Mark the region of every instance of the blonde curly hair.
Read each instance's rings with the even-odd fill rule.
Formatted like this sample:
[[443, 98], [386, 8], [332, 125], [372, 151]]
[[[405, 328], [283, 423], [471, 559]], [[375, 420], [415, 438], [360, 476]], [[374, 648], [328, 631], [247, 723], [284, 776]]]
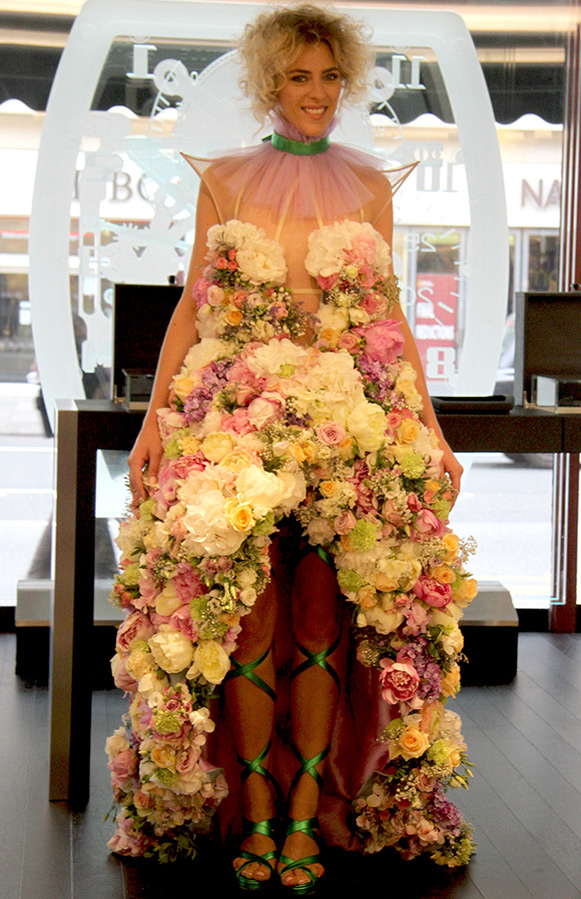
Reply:
[[260, 14], [253, 23], [246, 26], [239, 47], [244, 73], [240, 81], [241, 88], [250, 101], [255, 116], [262, 121], [268, 117], [276, 105], [278, 94], [286, 74], [305, 45], [315, 45], [322, 41], [329, 45], [343, 81], [343, 101], [353, 101], [366, 95], [367, 75], [371, 60], [367, 34], [363, 25], [329, 7], [306, 3], [291, 6], [282, 6]]

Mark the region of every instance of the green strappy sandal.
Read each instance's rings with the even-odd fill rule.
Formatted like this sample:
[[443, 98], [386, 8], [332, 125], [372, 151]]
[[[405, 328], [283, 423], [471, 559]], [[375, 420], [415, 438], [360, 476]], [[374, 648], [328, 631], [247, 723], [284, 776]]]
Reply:
[[[240, 850], [237, 857], [246, 859], [234, 872], [236, 883], [241, 890], [252, 891], [265, 890], [271, 886], [272, 876], [275, 872], [276, 848], [260, 855], [244, 850]], [[252, 773], [260, 774], [273, 786], [277, 799], [276, 804], [280, 806], [282, 799], [280, 788], [272, 774], [261, 764], [270, 752], [271, 746], [270, 740], [265, 748], [252, 760], [245, 760], [237, 752], [237, 758], [243, 769], [241, 777], [242, 786]], [[275, 691], [254, 671], [266, 658], [271, 649], [267, 649], [261, 657], [244, 665], [232, 659], [232, 668], [228, 674], [227, 679], [243, 676], [276, 701]], [[265, 836], [275, 841], [275, 818], [254, 822], [244, 818], [241, 843], [254, 833]], [[270, 870], [270, 875], [265, 881], [246, 876], [244, 872], [249, 865], [256, 863]]]
[[[317, 876], [308, 866], [319, 863], [319, 854], [308, 856], [296, 860], [281, 853], [278, 861], [284, 865], [278, 872], [283, 887], [297, 897], [312, 894], [317, 888], [322, 878]], [[327, 659], [339, 646], [341, 639], [341, 631], [336, 640], [327, 649], [314, 653], [297, 643], [297, 648], [306, 657], [305, 661], [296, 667], [291, 674], [291, 681], [309, 668], [317, 665], [331, 676], [340, 691], [340, 680], [337, 673]], [[315, 781], [320, 791], [323, 783], [323, 776], [317, 771], [316, 766], [326, 759], [330, 751], [330, 745], [310, 759], [306, 759], [295, 746], [294, 752], [300, 764], [289, 789], [289, 798], [304, 774], [309, 774]], [[289, 819], [285, 834], [285, 838], [299, 831], [316, 841], [318, 837], [318, 819], [314, 818], [299, 820]], [[301, 884], [283, 884], [282, 877], [293, 870], [300, 870], [308, 876], [309, 881]]]

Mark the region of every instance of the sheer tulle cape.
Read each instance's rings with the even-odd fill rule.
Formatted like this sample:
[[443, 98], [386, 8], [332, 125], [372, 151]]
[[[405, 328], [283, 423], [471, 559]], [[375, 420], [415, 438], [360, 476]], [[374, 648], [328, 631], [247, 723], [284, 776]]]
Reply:
[[[199, 158], [183, 153], [184, 157], [202, 178], [212, 166], [212, 178], [208, 185], [219, 207], [223, 205], [217, 197], [223, 194], [235, 199], [244, 195], [244, 202], [256, 208], [270, 208], [273, 217], [330, 222], [356, 214], [367, 207], [375, 198], [370, 181], [370, 172], [384, 173], [391, 185], [391, 194], [395, 192], [414, 168], [416, 163], [391, 169], [383, 158], [342, 144], [330, 143], [328, 149], [315, 155], [303, 156], [277, 150], [268, 139], [258, 146], [233, 151], [216, 158]], [[308, 143], [304, 135], [283, 119], [277, 118], [274, 123], [276, 132], [287, 138]], [[223, 221], [222, 209], [218, 208], [218, 212]]]

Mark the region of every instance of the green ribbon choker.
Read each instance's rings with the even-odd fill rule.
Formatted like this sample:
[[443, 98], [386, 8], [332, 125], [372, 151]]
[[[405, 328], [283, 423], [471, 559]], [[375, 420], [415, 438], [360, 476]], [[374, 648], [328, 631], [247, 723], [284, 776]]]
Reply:
[[284, 137], [273, 131], [271, 138], [272, 146], [277, 150], [295, 155], [304, 156], [317, 155], [327, 150], [329, 146], [329, 138], [325, 137], [307, 144], [300, 141], [292, 140]]

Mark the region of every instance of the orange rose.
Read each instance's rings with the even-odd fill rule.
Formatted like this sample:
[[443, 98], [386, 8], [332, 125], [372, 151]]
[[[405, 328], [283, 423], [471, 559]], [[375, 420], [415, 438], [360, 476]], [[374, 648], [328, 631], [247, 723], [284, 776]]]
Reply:
[[225, 316], [225, 320], [229, 325], [233, 326], [237, 326], [241, 322], [243, 315], [241, 311], [234, 306], [230, 306], [226, 311]]

